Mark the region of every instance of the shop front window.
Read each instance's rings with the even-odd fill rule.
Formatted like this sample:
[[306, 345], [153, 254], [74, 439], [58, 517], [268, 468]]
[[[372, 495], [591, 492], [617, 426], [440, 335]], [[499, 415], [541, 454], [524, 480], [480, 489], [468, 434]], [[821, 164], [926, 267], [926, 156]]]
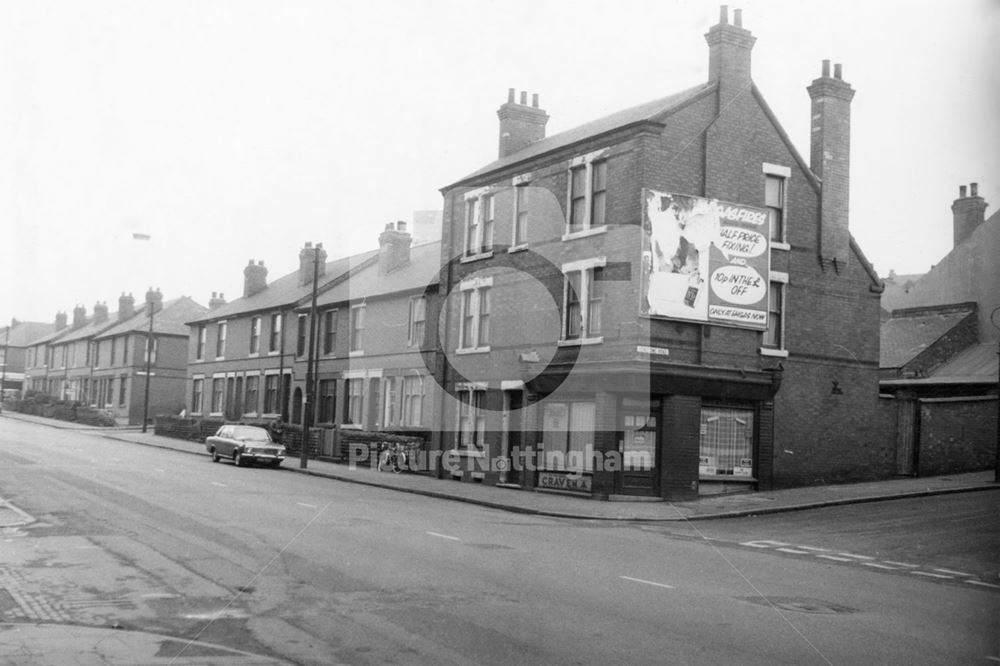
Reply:
[[701, 411], [699, 473], [703, 476], [719, 476], [752, 477], [754, 433], [754, 410], [719, 407], [703, 407]]

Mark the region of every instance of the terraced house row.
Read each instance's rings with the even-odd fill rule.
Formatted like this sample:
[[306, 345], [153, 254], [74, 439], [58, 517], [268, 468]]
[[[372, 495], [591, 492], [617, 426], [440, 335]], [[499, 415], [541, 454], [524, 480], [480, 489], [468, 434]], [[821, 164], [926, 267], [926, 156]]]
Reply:
[[[512, 91], [499, 109], [499, 151], [496, 160], [444, 187], [441, 237], [415, 244], [403, 223], [387, 225], [374, 251], [330, 262], [321, 246], [302, 247], [299, 270], [269, 283], [263, 262], [248, 262], [242, 297], [191, 319], [187, 401], [190, 414], [236, 419], [275, 418], [301, 424], [308, 413], [319, 427], [417, 433], [448, 461], [427, 471], [465, 481], [574, 492], [600, 498], [631, 496], [682, 498], [699, 494], [889, 476], [895, 468], [891, 410], [878, 396], [879, 279], [849, 232], [850, 105], [854, 94], [839, 65], [817, 64], [820, 75], [807, 86], [812, 124], [808, 162], [792, 144], [751, 77], [752, 34], [724, 9], [708, 34], [708, 74], [706, 82], [549, 137], [538, 97]], [[308, 341], [315, 340], [315, 401], [308, 403]], [[317, 314], [311, 317], [314, 276]], [[320, 453], [332, 453], [324, 436]]]

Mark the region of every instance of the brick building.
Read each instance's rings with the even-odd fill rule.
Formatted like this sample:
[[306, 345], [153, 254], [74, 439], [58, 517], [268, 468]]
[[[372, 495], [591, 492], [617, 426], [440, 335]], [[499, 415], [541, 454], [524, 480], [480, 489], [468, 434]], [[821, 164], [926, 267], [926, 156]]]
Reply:
[[53, 333], [54, 329], [54, 324], [35, 322], [21, 322], [14, 319], [11, 324], [0, 329], [0, 379], [0, 388], [7, 392], [3, 395], [10, 395], [22, 391], [25, 386], [25, 371], [27, 358], [30, 350], [37, 341]]
[[106, 303], [96, 302], [91, 317], [80, 304], [74, 308], [72, 322], [64, 312], [57, 315], [53, 332], [39, 339], [28, 349], [25, 372], [26, 388], [45, 393], [57, 399], [79, 402], [110, 411], [121, 423], [141, 424], [145, 405], [145, 354], [151, 308], [155, 308], [152, 329], [153, 351], [150, 387], [149, 415], [179, 411], [184, 403], [188, 334], [183, 322], [206, 309], [188, 297], [181, 297], [164, 303], [159, 290], [147, 292], [145, 306], [135, 307], [134, 296], [121, 295], [117, 312], [110, 314]]
[[458, 478], [526, 487], [569, 490], [603, 498], [619, 495], [683, 498], [699, 494], [883, 477], [893, 473], [893, 450], [878, 400], [879, 279], [848, 231], [848, 202], [851, 86], [824, 60], [820, 76], [808, 86], [813, 124], [809, 163], [800, 156], [750, 77], [753, 35], [723, 8], [719, 23], [708, 30], [708, 77], [705, 83], [549, 137], [545, 133], [548, 115], [533, 97], [511, 91], [499, 111], [499, 158], [443, 189], [442, 318], [437, 379], [446, 396], [440, 401], [438, 445], [449, 457], [443, 472]]

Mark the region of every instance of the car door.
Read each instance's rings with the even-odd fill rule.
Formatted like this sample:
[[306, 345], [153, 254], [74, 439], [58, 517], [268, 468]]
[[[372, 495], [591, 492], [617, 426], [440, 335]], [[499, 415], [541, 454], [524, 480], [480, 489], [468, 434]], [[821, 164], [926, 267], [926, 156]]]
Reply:
[[232, 427], [223, 427], [217, 432], [215, 443], [217, 454], [224, 456], [231, 457], [233, 452]]

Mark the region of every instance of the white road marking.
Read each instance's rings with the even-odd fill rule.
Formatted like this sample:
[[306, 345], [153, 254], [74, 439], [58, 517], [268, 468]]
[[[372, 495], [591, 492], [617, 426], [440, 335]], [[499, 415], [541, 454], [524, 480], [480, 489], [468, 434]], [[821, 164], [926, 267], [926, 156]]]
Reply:
[[165, 470], [158, 468], [154, 468], [154, 471], [162, 473], [166, 471]]
[[1000, 662], [1000, 657], [994, 656], [985, 656], [986, 660]]
[[669, 589], [675, 589], [674, 586], [656, 582], [631, 577], [627, 576], [619, 576], [619, 578], [626, 580], [637, 582], [649, 585]]
[[776, 550], [783, 552], [795, 554], [812, 554], [808, 551], [804, 550], [800, 550], [792, 548], [780, 547]]
[[213, 480], [212, 485], [213, 485], [221, 487], [226, 487], [226, 484], [218, 482], [214, 482]]
[[297, 502], [297, 505], [300, 506], [310, 508], [319, 508], [315, 505], [299, 502]]
[[892, 571], [898, 570], [896, 567], [883, 564], [880, 564], [872, 562], [861, 562], [861, 565], [866, 566], [887, 570], [894, 570]]
[[968, 577], [974, 574], [962, 572], [941, 568], [934, 568], [933, 570], [937, 572], [959, 576], [963, 576]]
[[867, 556], [848, 553], [841, 552], [837, 554], [844, 557], [859, 559], [862, 560], [873, 560], [876, 558]]
[[766, 540], [759, 540], [755, 541], [742, 542], [740, 545], [758, 548], [768, 548], [778, 546], [788, 546], [792, 544], [782, 542]]
[[967, 583], [980, 586], [987, 587], [995, 589], [1000, 589], [1000, 585], [997, 585], [976, 580], [966, 580]]
[[804, 550], [820, 552], [829, 552], [829, 549], [815, 547], [807, 546], [795, 546]]
[[918, 565], [894, 561], [884, 560], [888, 564], [909, 568], [917, 568]]
[[820, 554], [816, 557], [842, 562], [852, 562], [855, 561], [849, 558], [841, 557], [829, 555]]
[[929, 572], [917, 571], [910, 571], [911, 574], [923, 576], [928, 577], [932, 577], [940, 579], [952, 579], [952, 576], [948, 575], [938, 574]]
[[442, 534], [428, 531], [426, 534], [440, 538], [456, 541], [461, 541], [461, 539], [457, 537]]

